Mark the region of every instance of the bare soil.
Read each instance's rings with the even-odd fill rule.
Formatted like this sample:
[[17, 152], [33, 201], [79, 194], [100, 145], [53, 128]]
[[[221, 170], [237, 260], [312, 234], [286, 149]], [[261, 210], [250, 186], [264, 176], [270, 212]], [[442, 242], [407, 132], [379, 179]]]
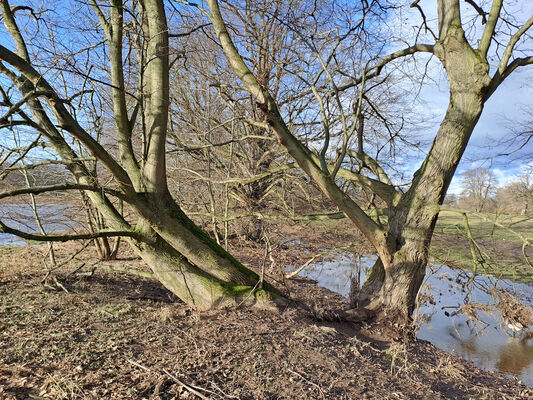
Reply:
[[[335, 319], [346, 305], [345, 299], [307, 280], [299, 279], [284, 280], [279, 265], [302, 264], [320, 249], [345, 245], [355, 239], [349, 235], [338, 235], [304, 227], [287, 226], [277, 232], [271, 257], [260, 244], [238, 241], [232, 243], [232, 252], [248, 266], [260, 271], [262, 266], [270, 279], [293, 299], [291, 306], [276, 313], [251, 309], [219, 310], [200, 313], [183, 304], [157, 282], [149, 279], [98, 269], [91, 275], [90, 261], [95, 253], [83, 253], [65, 267], [47, 276], [41, 264], [47, 250], [42, 246], [13, 248], [0, 254], [0, 399], [222, 399], [406, 399], [533, 398], [533, 390], [498, 373], [483, 371], [465, 361], [437, 349], [429, 343], [391, 336], [378, 325], [360, 325]], [[116, 265], [144, 268], [131, 254], [124, 251]], [[65, 257], [78, 245], [67, 245], [59, 249], [59, 258]], [[283, 239], [297, 237], [302, 243]]]

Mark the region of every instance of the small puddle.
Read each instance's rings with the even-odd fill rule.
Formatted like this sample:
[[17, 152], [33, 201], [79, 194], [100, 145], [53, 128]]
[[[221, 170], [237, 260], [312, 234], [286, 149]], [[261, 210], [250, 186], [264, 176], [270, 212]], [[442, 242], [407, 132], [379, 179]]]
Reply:
[[[497, 311], [477, 312], [479, 320], [475, 321], [462, 314], [451, 316], [464, 301], [467, 294], [471, 303], [494, 304], [493, 298], [484, 290], [494, 286], [494, 279], [490, 277], [477, 276], [469, 292], [464, 287], [471, 275], [467, 272], [455, 270], [441, 265], [430, 265], [427, 269], [427, 275], [421, 293], [432, 297], [434, 304], [426, 304], [417, 309], [417, 319], [420, 325], [417, 337], [430, 342], [439, 348], [470, 361], [479, 367], [489, 370], [496, 370], [518, 378], [524, 383], [533, 387], [533, 338], [523, 339], [518, 336], [512, 336], [512, 331], [501, 324], [500, 315]], [[357, 272], [357, 262], [350, 253], [339, 253], [336, 260], [311, 264], [301, 275], [317, 281], [318, 284], [346, 297], [349, 293], [351, 279]], [[514, 294], [528, 306], [533, 306], [533, 287], [525, 284], [499, 280], [500, 287]], [[361, 283], [366, 273], [376, 259], [376, 256], [362, 256], [361, 261]]]

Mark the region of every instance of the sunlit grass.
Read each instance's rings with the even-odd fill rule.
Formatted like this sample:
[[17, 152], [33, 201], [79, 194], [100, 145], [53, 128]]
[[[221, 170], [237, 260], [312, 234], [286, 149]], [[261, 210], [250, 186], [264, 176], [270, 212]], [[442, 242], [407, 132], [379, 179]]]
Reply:
[[[523, 238], [533, 238], [533, 218], [529, 216], [516, 216], [504, 214], [482, 214], [468, 213], [468, 220], [473, 237], [480, 249], [479, 256], [480, 262], [477, 266], [477, 273], [502, 278], [533, 283], [533, 268], [527, 264], [522, 251]], [[475, 267], [467, 234], [463, 216], [459, 213], [444, 210], [440, 215], [436, 227], [430, 250], [430, 260], [437, 263], [447, 264], [452, 267], [474, 270]], [[528, 254], [532, 255], [533, 251], [529, 249]], [[495, 222], [503, 226], [498, 226]]]

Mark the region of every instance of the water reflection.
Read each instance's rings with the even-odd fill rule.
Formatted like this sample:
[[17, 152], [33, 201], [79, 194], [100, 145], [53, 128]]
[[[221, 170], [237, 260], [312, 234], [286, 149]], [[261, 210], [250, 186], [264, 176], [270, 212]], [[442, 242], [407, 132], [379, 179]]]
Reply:
[[[427, 275], [421, 293], [427, 301], [417, 310], [416, 319], [419, 325], [418, 338], [429, 341], [438, 347], [473, 362], [479, 367], [491, 370], [496, 370], [516, 376], [526, 384], [533, 386], [533, 338], [527, 339], [509, 336], [509, 332], [502, 326], [499, 312], [494, 307], [485, 307], [484, 311], [477, 312], [474, 319], [462, 313], [455, 313], [467, 297], [470, 302], [488, 305], [494, 302], [487, 290], [494, 286], [494, 279], [489, 277], [476, 277], [475, 284], [469, 291], [464, 288], [471, 275], [463, 271], [457, 271], [441, 265], [428, 266]], [[344, 296], [348, 296], [351, 276], [356, 274], [356, 262], [349, 253], [340, 253], [338, 260], [313, 264], [300, 274], [315, 280], [321, 285]], [[513, 293], [527, 305], [533, 306], [533, 287], [525, 284], [497, 281], [501, 287]], [[362, 278], [375, 260], [375, 256], [361, 257], [362, 268], [361, 272]]]
[[496, 364], [496, 367], [501, 371], [514, 374], [519, 374], [533, 364], [533, 339], [523, 339], [510, 337], [505, 345], [500, 349], [500, 358]]

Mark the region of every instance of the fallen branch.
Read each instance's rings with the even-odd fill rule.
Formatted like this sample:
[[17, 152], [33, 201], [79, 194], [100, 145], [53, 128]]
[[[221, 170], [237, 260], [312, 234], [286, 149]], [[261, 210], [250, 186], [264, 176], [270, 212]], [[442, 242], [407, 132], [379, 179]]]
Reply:
[[325, 255], [342, 250], [346, 250], [348, 249], [356, 246], [356, 243], [351, 243], [351, 244], [326, 250], [315, 255], [299, 268], [297, 270], [285, 275], [285, 279], [289, 279], [297, 275], [306, 268], [313, 262], [317, 259]]
[[[97, 264], [93, 264], [91, 272], [87, 273], [79, 273], [76, 275], [87, 275], [91, 276], [97, 268], [100, 268], [116, 272], [126, 273], [144, 278], [155, 279], [155, 277], [153, 273], [125, 267], [105, 264], [95, 263]], [[85, 264], [84, 262], [80, 267], [75, 270], [74, 273], [83, 267]]]
[[289, 368], [287, 370], [292, 373], [296, 375], [305, 381], [316, 387], [319, 391], [323, 398], [325, 398], [325, 395], [323, 390], [319, 385], [308, 379], [301, 374]]

